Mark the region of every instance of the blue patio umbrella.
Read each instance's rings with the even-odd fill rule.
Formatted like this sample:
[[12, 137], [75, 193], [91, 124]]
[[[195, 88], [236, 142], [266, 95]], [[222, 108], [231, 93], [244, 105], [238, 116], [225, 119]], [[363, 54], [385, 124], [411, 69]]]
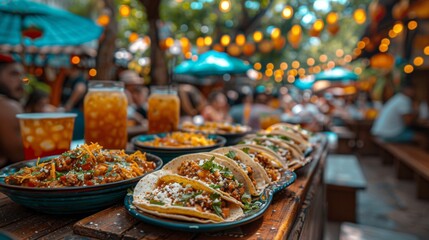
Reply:
[[[98, 38], [104, 30], [90, 20], [73, 14], [67, 11], [42, 4], [26, 0], [18, 0], [14, 1], [8, 0], [0, 0], [0, 45], [12, 45], [10, 46], [20, 45], [31, 46], [39, 48], [49, 46], [75, 46]], [[41, 29], [43, 35], [33, 41], [28, 38], [22, 39], [22, 30], [32, 27]]]
[[184, 74], [198, 76], [222, 75], [227, 74], [242, 74], [247, 72], [251, 67], [249, 64], [240, 59], [231, 56], [223, 52], [219, 52], [211, 50], [204, 53], [200, 55], [196, 61], [189, 60], [183, 62], [176, 67], [174, 72], [177, 74]]
[[308, 90], [312, 88], [315, 82], [315, 80], [314, 75], [310, 75], [305, 78], [301, 79], [301, 78], [296, 79], [294, 83], [294, 86], [301, 90]]
[[342, 67], [334, 67], [334, 68], [327, 70], [315, 75], [315, 79], [316, 81], [320, 80], [337, 81], [347, 81], [351, 80], [354, 81], [358, 79], [358, 75], [349, 70]]

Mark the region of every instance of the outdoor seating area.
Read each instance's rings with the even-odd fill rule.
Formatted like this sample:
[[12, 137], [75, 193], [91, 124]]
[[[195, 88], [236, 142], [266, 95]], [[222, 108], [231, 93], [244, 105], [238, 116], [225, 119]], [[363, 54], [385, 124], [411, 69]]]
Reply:
[[0, 239], [197, 239], [406, 240], [429, 239], [429, 50], [429, 0], [301, 0], [297, 1], [263, 0], [0, 0]]

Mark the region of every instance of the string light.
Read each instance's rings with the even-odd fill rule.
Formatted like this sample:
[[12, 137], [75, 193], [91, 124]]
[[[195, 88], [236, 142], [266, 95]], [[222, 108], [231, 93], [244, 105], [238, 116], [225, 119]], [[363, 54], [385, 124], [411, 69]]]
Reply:
[[78, 56], [73, 56], [71, 59], [71, 63], [76, 65], [80, 63], [80, 57]]
[[283, 10], [282, 11], [282, 17], [285, 19], [290, 19], [293, 15], [293, 8], [290, 6], [285, 6]]
[[364, 9], [359, 8], [354, 11], [353, 17], [356, 23], [361, 24], [365, 23], [366, 21], [366, 13]]
[[206, 36], [204, 39], [204, 42], [205, 46], [210, 46], [212, 43], [212, 38], [210, 36]]
[[429, 55], [429, 46], [426, 46], [424, 49], [424, 53], [425, 55]]
[[422, 57], [418, 56], [419, 57], [415, 57], [413, 62], [415, 66], [419, 66], [423, 65], [424, 61], [424, 59]]
[[315, 21], [313, 25], [313, 29], [318, 32], [321, 32], [319, 31], [323, 30], [324, 24], [322, 20], [319, 19]]
[[296, 61], [293, 61], [291, 65], [292, 65], [293, 68], [297, 69], [301, 66], [300, 65], [299, 61], [295, 60]]
[[253, 38], [255, 42], [260, 42], [262, 40], [263, 36], [262, 32], [258, 31], [255, 31], [253, 34]]
[[315, 64], [315, 59], [313, 58], [308, 58], [307, 61], [307, 65], [312, 66]]
[[90, 69], [88, 74], [92, 77], [95, 77], [97, 74], [97, 70], [93, 68]]
[[336, 12], [332, 12], [327, 15], [327, 19], [326, 19], [328, 24], [332, 24], [331, 25], [336, 23], [338, 20], [338, 14]]
[[326, 62], [327, 60], [327, 55], [323, 54], [321, 56], [320, 54], [319, 60], [322, 62]]
[[262, 66], [261, 67], [261, 63], [258, 62], [254, 64], [254, 69], [259, 71], [260, 70]]
[[342, 57], [344, 55], [344, 51], [341, 49], [337, 49], [336, 52], [336, 56], [338, 57]]
[[276, 38], [280, 37], [281, 34], [281, 30], [278, 28], [274, 28], [271, 32], [271, 38], [274, 39], [278, 39]]
[[[168, 37], [165, 41], [165, 43], [166, 47], [171, 48], [169, 47], [173, 46], [174, 42], [174, 39], [170, 37]], [[200, 39], [200, 38], [199, 37], [197, 40], [197, 46]], [[201, 39], [203, 42], [204, 40], [201, 38]]]
[[409, 22], [408, 25], [408, 29], [411, 30], [415, 30], [417, 28], [418, 24], [415, 20], [413, 20]]
[[380, 44], [379, 49], [380, 52], [384, 52], [388, 51], [388, 45], [384, 44]]
[[224, 46], [226, 46], [230, 44], [231, 39], [229, 35], [223, 35], [220, 40], [221, 44]]
[[268, 63], [266, 66], [267, 69], [273, 69], [274, 67], [273, 63]]
[[401, 33], [403, 30], [403, 24], [401, 23], [396, 23], [393, 28], [393, 32], [397, 34]]
[[119, 12], [122, 17], [128, 17], [130, 13], [130, 7], [127, 5], [121, 5], [119, 8]]
[[236, 36], [236, 40], [235, 40], [237, 45], [242, 46], [246, 43], [246, 36], [245, 38], [244, 34], [239, 34]]
[[280, 65], [280, 68], [283, 70], [287, 70], [288, 68], [288, 64], [286, 62], [282, 62]]
[[219, 4], [219, 10], [224, 13], [225, 13], [229, 12], [231, 8], [231, 4], [230, 0], [222, 0]]
[[364, 49], [366, 45], [364, 41], [360, 41], [357, 43], [357, 47], [360, 49]]
[[[204, 47], [204, 38], [202, 37], [198, 37], [196, 41], [196, 45], [199, 47]], [[166, 44], [168, 47], [167, 41]], [[168, 38], [167, 39], [168, 41]], [[173, 42], [174, 44], [174, 41]]]
[[381, 43], [386, 45], [390, 45], [390, 40], [387, 38], [383, 38], [381, 42]]
[[412, 65], [408, 64], [404, 66], [404, 72], [408, 74], [413, 72], [414, 71], [414, 67]]

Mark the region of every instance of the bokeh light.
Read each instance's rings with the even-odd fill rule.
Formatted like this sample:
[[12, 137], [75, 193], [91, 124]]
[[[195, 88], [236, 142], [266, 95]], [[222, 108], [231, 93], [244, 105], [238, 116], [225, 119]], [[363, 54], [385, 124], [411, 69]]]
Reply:
[[356, 23], [361, 24], [365, 23], [366, 21], [366, 13], [364, 9], [358, 8], [360, 9], [356, 9], [353, 14], [353, 17]]
[[283, 10], [282, 11], [282, 17], [285, 19], [290, 19], [293, 15], [293, 8], [290, 6], [285, 6]]
[[422, 57], [418, 56], [419, 57], [415, 57], [413, 61], [413, 62], [415, 66], [419, 66], [423, 65], [424, 61], [424, 59]]
[[408, 74], [413, 72], [414, 71], [414, 67], [412, 65], [408, 64], [404, 66], [404, 72]]

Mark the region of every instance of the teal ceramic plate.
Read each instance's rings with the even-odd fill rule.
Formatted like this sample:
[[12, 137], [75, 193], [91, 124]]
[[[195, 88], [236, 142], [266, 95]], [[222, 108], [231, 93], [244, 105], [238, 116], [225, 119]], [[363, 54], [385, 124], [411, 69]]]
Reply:
[[143, 145], [144, 142], [153, 141], [157, 137], [165, 137], [168, 133], [162, 133], [160, 134], [140, 135], [135, 137], [130, 141], [134, 144], [134, 148], [145, 152], [151, 153], [158, 156], [163, 160], [164, 164], [177, 157], [185, 154], [203, 152], [209, 152], [214, 149], [224, 146], [226, 142], [226, 138], [216, 135], [207, 135], [208, 139], [212, 139], [216, 142], [214, 145], [198, 147], [175, 148], [163, 147], [156, 147]]
[[[50, 188], [35, 188], [11, 185], [5, 183], [3, 178], [18, 171], [23, 167], [28, 167], [35, 166], [37, 160], [29, 160], [20, 162], [7, 166], [0, 170], [0, 191], [10, 197], [13, 201], [26, 207], [31, 208], [40, 212], [51, 214], [78, 214], [97, 211], [105, 208], [123, 199], [127, 192], [127, 188], [133, 188], [144, 175], [130, 179], [116, 182], [92, 186], [76, 187]], [[155, 170], [161, 169], [162, 162], [159, 157], [146, 153], [147, 160], [155, 162], [157, 166]], [[47, 161], [55, 156], [43, 158], [39, 162]]]
[[256, 220], [262, 216], [269, 206], [275, 193], [285, 188], [293, 183], [296, 178], [296, 174], [290, 171], [285, 171], [281, 180], [274, 184], [269, 185], [259, 197], [253, 200], [260, 208], [249, 212], [248, 212], [241, 218], [231, 222], [215, 223], [210, 223], [206, 224], [187, 222], [158, 217], [141, 211], [139, 210], [132, 204], [133, 198], [132, 194], [127, 194], [124, 201], [125, 207], [132, 216], [144, 222], [166, 228], [177, 230], [195, 232], [199, 232], [218, 231], [233, 228]]

